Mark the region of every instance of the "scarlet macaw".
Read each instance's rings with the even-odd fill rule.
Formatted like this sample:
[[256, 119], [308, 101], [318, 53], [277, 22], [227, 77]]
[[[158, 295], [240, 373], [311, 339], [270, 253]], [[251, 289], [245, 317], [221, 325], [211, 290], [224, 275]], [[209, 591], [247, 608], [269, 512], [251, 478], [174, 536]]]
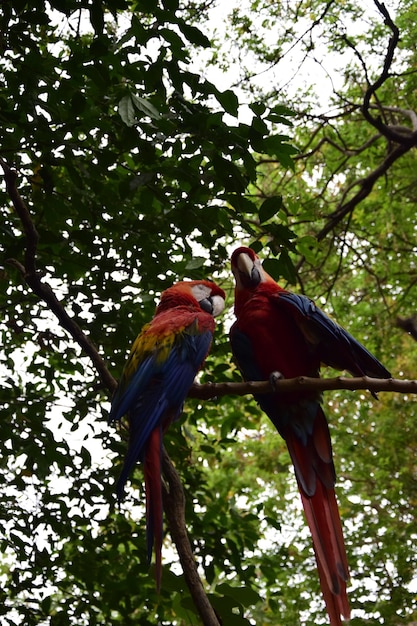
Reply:
[[162, 510], [161, 462], [163, 434], [171, 423], [179, 417], [188, 392], [209, 351], [215, 326], [214, 317], [223, 311], [225, 299], [225, 292], [215, 284], [204, 280], [177, 283], [163, 292], [152, 321], [145, 326], [134, 342], [112, 401], [109, 422], [119, 420], [127, 413], [129, 426], [129, 444], [122, 471], [117, 483], [116, 490], [119, 501], [123, 498], [125, 484], [137, 461], [143, 461], [144, 467], [148, 558], [150, 563], [154, 542], [155, 546], [156, 580], [158, 590], [161, 582]]
[[[241, 247], [233, 252], [231, 261], [235, 282], [235, 314], [237, 319], [231, 329], [230, 336], [233, 353], [244, 378], [253, 381], [266, 380], [278, 372], [285, 378], [304, 376], [319, 376], [320, 362], [338, 369], [344, 369], [357, 376], [367, 375], [380, 378], [390, 378], [390, 374], [381, 363], [347, 332], [328, 317], [308, 298], [282, 289], [263, 269], [260, 260], [251, 248]], [[320, 395], [316, 392], [298, 392], [291, 393], [273, 393], [254, 397], [285, 440], [293, 463], [306, 518], [311, 531], [322, 591], [332, 626], [341, 626], [341, 614], [348, 620], [350, 612], [346, 589], [349, 573], [340, 518], [334, 488], [336, 475], [332, 457], [332, 449], [328, 425], [320, 403]]]

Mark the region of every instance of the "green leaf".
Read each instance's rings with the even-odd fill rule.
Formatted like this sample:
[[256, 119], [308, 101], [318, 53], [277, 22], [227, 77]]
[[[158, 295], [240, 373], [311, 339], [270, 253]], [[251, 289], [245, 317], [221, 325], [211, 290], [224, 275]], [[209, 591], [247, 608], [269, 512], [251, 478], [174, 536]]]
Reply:
[[185, 48], [184, 42], [178, 34], [172, 30], [167, 28], [164, 28], [159, 31], [160, 34], [170, 45], [171, 50], [175, 58], [179, 60], [186, 60], [188, 54]]
[[154, 119], [160, 119], [160, 114], [154, 105], [148, 100], [142, 97], [136, 96], [135, 94], [131, 94], [131, 98], [136, 108], [143, 113]]
[[292, 153], [296, 152], [295, 148], [287, 144], [288, 137], [284, 135], [276, 134], [278, 135], [270, 135], [264, 139], [262, 144], [263, 150], [266, 154], [279, 157], [284, 152], [288, 152], [290, 147]]
[[136, 118], [135, 108], [130, 94], [123, 97], [119, 102], [118, 107], [118, 111], [120, 116], [122, 120], [126, 125], [130, 127], [136, 124], [137, 121]]
[[258, 209], [257, 205], [251, 200], [239, 194], [223, 194], [222, 199], [226, 201], [238, 211], [242, 213], [246, 213], [250, 214], [257, 213]]
[[292, 109], [284, 105], [279, 104], [274, 106], [271, 109], [271, 113], [273, 114], [285, 116], [295, 116], [296, 112]]
[[[260, 141], [259, 136], [263, 138], [264, 136], [268, 135], [269, 132], [268, 127], [264, 121], [259, 117], [254, 117], [252, 120], [251, 127], [256, 133], [255, 137], [257, 141]], [[262, 141], [262, 145], [264, 144], [265, 140], [264, 138]]]
[[216, 587], [216, 592], [225, 595], [229, 596], [233, 598], [240, 604], [245, 607], [248, 607], [256, 604], [262, 600], [261, 596], [252, 588], [248, 586], [242, 587], [238, 587], [230, 585], [226, 583], [222, 583]]
[[179, 21], [178, 25], [183, 34], [185, 35], [189, 42], [198, 46], [205, 48], [209, 48], [211, 45], [210, 41], [204, 33], [202, 33], [200, 29], [194, 26], [187, 24], [183, 21]]
[[279, 282], [279, 278], [283, 278], [292, 284], [295, 284], [297, 276], [294, 266], [287, 251], [284, 250], [280, 253], [278, 258], [268, 257], [263, 263], [265, 270]]
[[260, 116], [266, 111], [266, 107], [264, 103], [260, 102], [254, 102], [249, 105], [249, 108], [254, 112], [256, 116]]
[[187, 270], [194, 270], [204, 266], [206, 259], [203, 257], [193, 256], [192, 258], [188, 260], [185, 266], [186, 271]]
[[293, 126], [293, 122], [286, 117], [279, 115], [275, 113], [272, 112], [264, 118], [276, 124], [283, 124], [287, 126]]
[[238, 98], [234, 92], [230, 89], [223, 92], [216, 90], [214, 95], [218, 101], [222, 106], [226, 112], [233, 116], [238, 116], [239, 103]]
[[273, 217], [278, 213], [282, 206], [282, 196], [275, 196], [266, 199], [262, 204], [259, 210], [259, 217], [260, 223], [264, 223]]

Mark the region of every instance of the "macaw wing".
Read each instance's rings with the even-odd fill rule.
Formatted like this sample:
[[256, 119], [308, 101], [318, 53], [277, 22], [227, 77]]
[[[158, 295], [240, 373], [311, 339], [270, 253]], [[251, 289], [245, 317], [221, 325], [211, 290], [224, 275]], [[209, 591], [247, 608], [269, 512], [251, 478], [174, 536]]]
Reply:
[[283, 307], [297, 324], [306, 341], [316, 352], [322, 362], [338, 370], [346, 370], [355, 376], [362, 376], [366, 375], [379, 378], [390, 378], [391, 374], [369, 351], [344, 329], [333, 321], [306, 296], [294, 294], [285, 290], [271, 296], [271, 300], [276, 306]]
[[229, 337], [233, 354], [241, 371], [243, 376], [246, 380], [261, 381], [265, 379], [265, 376], [257, 364], [251, 339], [241, 330], [239, 328], [237, 323], [234, 323], [231, 328]]
[[120, 381], [112, 400], [111, 408], [109, 416], [109, 423], [120, 420], [131, 408], [134, 405], [135, 401], [147, 387], [153, 376], [158, 375], [162, 365], [158, 364], [157, 353], [150, 353], [138, 366], [133, 375], [129, 378], [124, 370]]
[[161, 363], [160, 354], [157, 350], [145, 359], [129, 382], [116, 415], [124, 415], [120, 411], [128, 412], [129, 420], [129, 445], [122, 472], [117, 485], [117, 491], [120, 498], [125, 483], [136, 462], [143, 459], [145, 448], [152, 431], [159, 425], [163, 430], [180, 415], [184, 401], [198, 371], [208, 352], [211, 342], [212, 336], [211, 332], [195, 334], [184, 332], [176, 336], [168, 355]]

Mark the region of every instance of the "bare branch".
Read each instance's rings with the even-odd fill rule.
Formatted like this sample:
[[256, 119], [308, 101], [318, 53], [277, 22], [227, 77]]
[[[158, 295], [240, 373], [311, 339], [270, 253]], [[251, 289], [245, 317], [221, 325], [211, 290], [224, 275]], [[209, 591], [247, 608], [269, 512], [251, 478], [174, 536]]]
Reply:
[[[417, 131], [417, 116], [416, 112], [410, 109], [403, 109], [400, 107], [383, 105], [384, 112], [385, 111], [393, 113], [396, 113], [404, 117], [408, 117], [411, 123], [413, 131]], [[410, 133], [410, 128], [403, 126], [399, 127], [391, 127], [400, 132], [405, 132]]]
[[184, 576], [196, 607], [202, 619], [204, 626], [220, 626], [220, 622], [206, 595], [197, 567], [188, 535], [186, 530], [185, 509], [185, 496], [181, 481], [167, 453], [164, 448], [162, 461], [163, 467], [163, 473], [168, 482], [168, 486], [163, 482], [163, 494], [164, 510], [168, 521], [170, 533], [177, 550], [182, 567]]
[[387, 156], [382, 163], [365, 177], [356, 181], [355, 185], [359, 186], [358, 191], [346, 202], [341, 201], [335, 211], [329, 215], [329, 220], [317, 235], [317, 239], [320, 241], [342, 221], [344, 217], [353, 211], [356, 206], [370, 194], [376, 181], [387, 172], [390, 167], [402, 156], [409, 151], [410, 146], [404, 143], [395, 147]]
[[314, 147], [310, 149], [310, 151], [298, 154], [293, 156], [294, 161], [300, 160], [304, 160], [308, 158], [319, 151], [323, 145], [327, 144], [333, 147], [342, 154], [347, 156], [358, 155], [364, 151], [379, 139], [381, 138], [381, 134], [375, 134], [360, 146], [357, 148], [351, 148], [345, 147], [340, 145], [335, 141], [326, 136], [322, 137]]
[[371, 113], [371, 101], [372, 97], [376, 97], [376, 92], [385, 82], [390, 76], [390, 69], [393, 63], [394, 55], [399, 39], [399, 29], [393, 21], [385, 5], [377, 0], [373, 1], [384, 18], [385, 24], [390, 28], [392, 35], [389, 40], [382, 70], [380, 75], [374, 83], [369, 85], [364, 96], [362, 108], [362, 112], [366, 120], [371, 124], [383, 135], [388, 139], [397, 143], [412, 147], [417, 145], [417, 131], [412, 132], [407, 135], [403, 132], [398, 132], [393, 128], [385, 124], [380, 117], [374, 117]]
[[417, 394], [417, 380], [381, 379], [366, 377], [357, 378], [351, 377], [321, 378], [302, 377], [292, 379], [282, 379], [277, 381], [272, 388], [270, 381], [232, 383], [228, 382], [199, 384], [194, 383], [189, 392], [188, 396], [194, 398], [205, 400], [212, 399], [226, 395], [236, 395], [276, 393], [287, 393], [297, 391], [321, 391], [342, 389], [351, 390], [368, 390], [374, 392], [393, 392]]
[[37, 230], [30, 216], [29, 212], [16, 187], [17, 176], [17, 172], [9, 167], [6, 162], [0, 157], [0, 163], [4, 171], [4, 176], [6, 184], [6, 189], [17, 213], [20, 219], [26, 238], [25, 265], [25, 270], [28, 274], [36, 272], [36, 253], [39, 237]]

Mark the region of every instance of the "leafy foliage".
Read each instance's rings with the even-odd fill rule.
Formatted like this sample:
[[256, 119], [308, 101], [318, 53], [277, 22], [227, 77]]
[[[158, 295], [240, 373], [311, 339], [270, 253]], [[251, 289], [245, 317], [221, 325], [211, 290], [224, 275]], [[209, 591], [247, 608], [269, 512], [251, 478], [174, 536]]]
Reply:
[[[85, 2], [77, 0], [4, 1], [1, 19], [0, 157], [19, 172], [18, 185], [39, 236], [35, 257], [42, 283], [50, 285], [61, 304], [93, 342], [115, 376], [121, 370], [128, 348], [142, 324], [151, 317], [159, 292], [179, 278], [215, 277], [232, 296], [227, 260], [232, 243], [248, 242], [258, 251], [265, 250], [267, 271], [313, 295], [397, 374], [415, 378], [416, 346], [393, 324], [397, 314], [413, 314], [415, 298], [415, 143], [389, 164], [367, 189], [365, 184], [398, 146], [363, 117], [363, 92], [381, 73], [390, 34], [377, 8], [368, 16], [363, 6], [330, 2], [252, 3], [252, 10], [231, 7], [222, 39], [205, 20], [212, 3], [179, 3], [174, 0]], [[96, 370], [18, 271], [27, 262], [28, 235], [6, 188], [2, 188], [0, 327], [2, 348], [0, 355], [2, 433], [1, 442], [1, 618], [3, 624], [200, 624], [168, 534], [161, 595], [157, 597], [146, 559], [141, 467], [135, 472], [125, 504], [117, 511], [113, 491], [125, 448], [125, 431], [115, 432], [106, 425], [109, 391]], [[223, 397], [214, 402], [188, 401], [182, 422], [167, 433], [165, 443], [185, 486], [188, 530], [210, 600], [225, 624], [324, 623], [314, 562], [284, 444], [250, 398]], [[412, 397], [382, 395], [377, 404], [364, 395], [327, 394], [339, 478], [339, 494], [352, 574], [352, 624], [405, 624], [415, 617], [416, 552], [415, 419]], [[379, 106], [386, 126], [412, 135], [415, 109], [415, 31], [412, 2], [403, 2], [393, 15], [402, 35], [390, 75], [380, 86], [371, 106]], [[326, 111], [310, 80], [283, 92], [283, 78], [259, 83], [256, 71], [275, 76], [289, 66], [295, 40], [306, 63], [336, 59], [338, 84], [330, 96], [333, 112]], [[224, 331], [231, 319], [227, 313], [200, 381], [239, 380]], [[238, 50], [240, 85], [231, 85], [219, 74], [211, 78], [210, 67], [227, 68]], [[343, 207], [362, 189], [369, 190], [344, 211]]]

